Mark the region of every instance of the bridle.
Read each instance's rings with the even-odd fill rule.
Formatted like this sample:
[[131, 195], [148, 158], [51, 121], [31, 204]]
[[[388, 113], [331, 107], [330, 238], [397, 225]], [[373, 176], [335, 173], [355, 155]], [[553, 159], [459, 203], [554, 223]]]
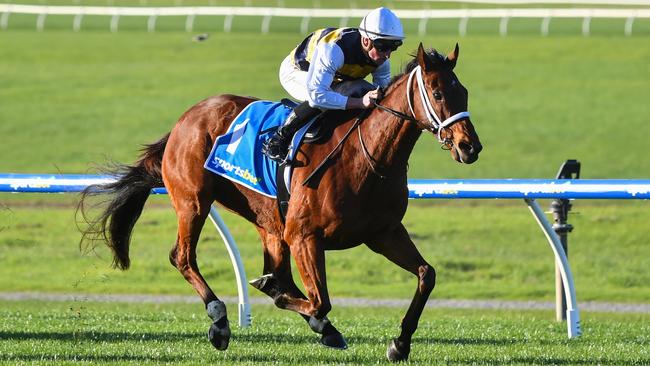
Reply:
[[[441, 144], [443, 149], [451, 149], [454, 143], [448, 138], [442, 138], [442, 130], [456, 122], [465, 118], [469, 118], [470, 114], [468, 111], [459, 112], [442, 121], [436, 112], [429, 98], [423, 78], [422, 73], [422, 68], [418, 65], [410, 72], [407, 83], [406, 95], [411, 115], [406, 114], [388, 107], [381, 105], [378, 101], [373, 101], [374, 105], [381, 110], [392, 114], [402, 119], [410, 121], [422, 126], [429, 130], [436, 135], [438, 140]], [[424, 107], [425, 113], [428, 123], [424, 123], [415, 117], [414, 104], [411, 93], [411, 88], [414, 78], [417, 82], [420, 99]]]
[[[436, 135], [443, 149], [450, 150], [453, 146], [453, 142], [448, 138], [442, 138], [441, 133], [443, 129], [464, 118], [469, 118], [470, 114], [468, 111], [459, 112], [442, 121], [435, 111], [430, 101], [426, 90], [426, 86], [423, 80], [421, 67], [419, 65], [410, 72], [407, 84], [406, 93], [408, 103], [411, 115], [396, 110], [379, 104], [379, 100], [371, 100], [375, 107], [381, 110], [397, 116], [400, 120], [406, 120], [412, 122], [429, 130]], [[357, 129], [359, 139], [362, 149], [365, 158], [369, 164], [371, 171], [383, 179], [390, 178], [381, 172], [380, 164], [372, 157], [364, 143], [361, 133], [360, 124], [369, 115], [370, 109], [366, 109], [356, 120], [352, 126], [335, 147], [312, 172], [302, 183], [303, 186], [307, 185], [310, 180], [325, 166], [339, 149], [355, 128]], [[418, 85], [418, 89], [421, 100], [424, 107], [428, 123], [424, 123], [416, 118], [411, 95], [411, 86], [414, 77]]]

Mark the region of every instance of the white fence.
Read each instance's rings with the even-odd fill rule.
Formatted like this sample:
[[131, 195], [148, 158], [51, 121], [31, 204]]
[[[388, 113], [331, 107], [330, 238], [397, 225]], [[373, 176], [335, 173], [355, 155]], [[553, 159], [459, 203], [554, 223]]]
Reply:
[[[110, 7], [88, 6], [59, 6], [0, 4], [0, 29], [8, 29], [10, 14], [37, 14], [36, 30], [43, 31], [47, 15], [74, 15], [72, 27], [75, 31], [81, 30], [83, 17], [88, 15], [111, 16], [110, 29], [113, 33], [118, 31], [120, 17], [129, 16], [148, 17], [147, 28], [150, 33], [156, 31], [156, 18], [167, 16], [186, 16], [185, 30], [189, 32], [193, 31], [195, 18], [199, 16], [224, 16], [224, 32], [231, 32], [234, 16], [262, 17], [261, 32], [265, 34], [269, 32], [272, 17], [291, 18], [301, 18], [300, 33], [306, 33], [309, 29], [310, 18], [340, 18], [339, 26], [347, 26], [351, 18], [361, 19], [370, 9], [327, 9], [271, 7]], [[460, 35], [466, 35], [469, 18], [485, 18], [500, 19], [499, 31], [502, 36], [507, 34], [509, 20], [513, 18], [536, 18], [542, 20], [540, 30], [542, 35], [548, 35], [551, 18], [575, 18], [582, 19], [582, 32], [585, 36], [590, 34], [591, 18], [604, 18], [625, 19], [624, 32], [627, 36], [631, 35], [635, 18], [650, 18], [650, 8], [556, 8], [510, 8], [508, 9], [446, 9], [424, 10], [394, 10], [400, 18], [419, 20], [418, 30], [419, 36], [426, 35], [427, 22], [431, 19], [459, 19], [458, 31]], [[638, 1], [629, 3], [650, 5], [650, 1]], [[602, 4], [621, 4], [621, 2], [601, 1]], [[530, 1], [521, 1], [518, 3], [530, 3]]]

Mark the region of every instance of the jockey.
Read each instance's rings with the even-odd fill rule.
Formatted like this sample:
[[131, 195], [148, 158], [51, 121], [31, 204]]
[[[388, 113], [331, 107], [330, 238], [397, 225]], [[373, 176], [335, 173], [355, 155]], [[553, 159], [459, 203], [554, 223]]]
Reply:
[[[280, 163], [285, 163], [288, 146], [294, 133], [323, 110], [338, 109], [363, 109], [372, 107], [371, 99], [376, 99], [378, 94], [377, 88], [386, 86], [390, 80], [390, 64], [388, 60], [393, 52], [401, 45], [404, 38], [403, 27], [398, 17], [389, 9], [382, 7], [373, 10], [362, 19], [359, 28], [330, 28], [320, 29], [310, 34], [285, 58], [280, 67], [279, 75], [282, 86], [294, 98], [302, 102], [293, 111], [274, 135], [264, 143], [262, 150], [268, 157]], [[370, 73], [373, 77], [373, 85], [363, 79]]]

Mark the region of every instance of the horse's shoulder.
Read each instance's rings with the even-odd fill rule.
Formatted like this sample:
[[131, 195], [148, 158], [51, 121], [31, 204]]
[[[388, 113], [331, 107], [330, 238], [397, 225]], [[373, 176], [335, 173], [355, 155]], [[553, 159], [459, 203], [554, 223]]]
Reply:
[[221, 108], [225, 106], [228, 106], [241, 109], [252, 102], [259, 99], [252, 97], [248, 97], [231, 94], [219, 94], [207, 98], [198, 104], [208, 108]]

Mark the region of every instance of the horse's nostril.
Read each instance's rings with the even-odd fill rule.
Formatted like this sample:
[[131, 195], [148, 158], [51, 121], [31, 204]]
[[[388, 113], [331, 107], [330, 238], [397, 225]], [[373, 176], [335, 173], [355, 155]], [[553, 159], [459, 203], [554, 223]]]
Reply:
[[472, 145], [466, 142], [460, 142], [458, 145], [459, 149], [467, 153], [472, 154], [474, 150]]
[[474, 150], [475, 150], [477, 154], [481, 152], [482, 149], [483, 151], [483, 144], [482, 146], [480, 142], [479, 142]]

